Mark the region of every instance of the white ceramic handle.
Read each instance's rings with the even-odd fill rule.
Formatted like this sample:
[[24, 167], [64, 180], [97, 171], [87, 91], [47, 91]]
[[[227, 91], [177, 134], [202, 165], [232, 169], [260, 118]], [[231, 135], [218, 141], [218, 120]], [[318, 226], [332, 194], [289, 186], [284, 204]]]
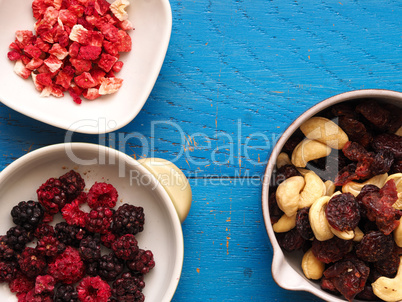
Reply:
[[157, 158], [144, 158], [137, 161], [146, 168], [161, 184], [167, 192], [173, 203], [181, 222], [183, 223], [189, 213], [192, 201], [192, 193], [190, 185], [184, 173], [174, 164], [168, 160]]

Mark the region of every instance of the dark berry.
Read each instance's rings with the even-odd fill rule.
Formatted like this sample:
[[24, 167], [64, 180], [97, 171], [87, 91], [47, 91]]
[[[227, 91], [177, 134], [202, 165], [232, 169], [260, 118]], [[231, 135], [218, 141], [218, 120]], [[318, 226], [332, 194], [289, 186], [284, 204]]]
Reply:
[[155, 263], [154, 259], [153, 254], [150, 250], [146, 250], [140, 249], [135, 258], [132, 260], [127, 261], [127, 265], [129, 269], [133, 272], [143, 274], [147, 274], [151, 269], [155, 267]]
[[396, 274], [400, 264], [400, 258], [396, 252], [393, 252], [387, 257], [385, 259], [374, 262], [374, 267], [380, 274], [381, 275], [390, 278], [394, 278]]
[[59, 212], [65, 205], [67, 201], [67, 195], [63, 188], [62, 182], [58, 179], [54, 178], [50, 178], [43, 184], [40, 187], [37, 191], [38, 200], [40, 204], [44, 207], [47, 212], [51, 214], [55, 214]]
[[77, 287], [78, 297], [80, 301], [95, 302], [107, 302], [109, 297], [111, 297], [111, 289], [108, 283], [107, 283], [97, 276], [98, 277], [86, 277], [79, 283]]
[[380, 129], [385, 127], [388, 122], [389, 122], [390, 118], [390, 112], [384, 108], [381, 104], [375, 101], [369, 100], [365, 100], [367, 101], [361, 102], [356, 106], [356, 111], [361, 114], [374, 126]]
[[50, 225], [46, 223], [43, 223], [38, 225], [34, 233], [34, 237], [35, 237], [38, 239], [40, 239], [45, 236], [55, 236], [56, 234], [53, 226]]
[[356, 255], [364, 261], [370, 262], [374, 262], [382, 260], [390, 256], [393, 251], [394, 247], [394, 243], [392, 235], [386, 235], [379, 231], [371, 231], [364, 235], [362, 239], [356, 247]]
[[309, 208], [307, 207], [299, 210], [298, 210], [296, 218], [296, 227], [297, 231], [298, 231], [303, 239], [308, 240], [309, 240], [314, 237], [314, 234], [311, 228], [311, 226], [309, 220]]
[[50, 258], [54, 257], [61, 253], [65, 250], [66, 246], [64, 243], [59, 242], [59, 241], [56, 237], [52, 236], [43, 236], [37, 243], [36, 250], [37, 250], [43, 255]]
[[95, 209], [91, 210], [89, 214], [88, 213], [88, 218], [86, 222], [86, 228], [91, 232], [103, 234], [107, 233], [109, 230], [111, 225], [114, 212], [113, 210], [107, 207], [100, 206]]
[[63, 217], [68, 224], [73, 225], [77, 225], [83, 227], [85, 227], [86, 222], [88, 215], [89, 214], [85, 212], [80, 209], [80, 205], [85, 203], [86, 201], [86, 194], [85, 192], [81, 192], [78, 197], [71, 202], [72, 203], [68, 203], [61, 209], [62, 215]]
[[108, 248], [112, 248], [112, 244], [118, 239], [118, 236], [110, 231], [109, 231], [104, 234], [101, 235], [101, 242], [104, 246]]
[[359, 207], [353, 195], [349, 193], [344, 193], [333, 196], [329, 201], [325, 210], [327, 220], [331, 226], [335, 229], [339, 231], [349, 231], [354, 230], [357, 226], [360, 220], [360, 216]]
[[301, 249], [305, 241], [305, 240], [300, 234], [295, 227], [293, 229], [287, 232], [283, 233], [277, 233], [276, 235], [278, 242], [279, 245], [284, 249], [289, 252]]
[[18, 262], [21, 270], [26, 276], [30, 278], [34, 278], [39, 275], [43, 274], [46, 270], [47, 266], [47, 264], [45, 256], [41, 255], [36, 249], [30, 247], [26, 247], [28, 248], [25, 248], [23, 252], [22, 252]]
[[19, 273], [18, 271], [16, 276], [9, 284], [10, 291], [14, 293], [26, 293], [33, 289], [35, 285], [35, 281], [30, 278], [29, 278], [20, 272]]
[[54, 302], [78, 302], [78, 294], [74, 286], [70, 285], [62, 284], [56, 289], [54, 297]]
[[24, 249], [27, 243], [29, 243], [33, 238], [33, 232], [29, 232], [24, 228], [20, 226], [16, 226], [9, 229], [6, 234], [7, 238], [7, 243], [9, 247], [16, 251], [20, 251]]
[[3, 260], [1, 261], [0, 262], [0, 282], [9, 282], [13, 280], [16, 277], [17, 273], [18, 266], [16, 262], [12, 261], [7, 261]]
[[66, 193], [68, 201], [72, 201], [74, 199], [78, 197], [78, 196], [83, 190], [85, 186], [85, 182], [81, 175], [73, 170], [72, 170], [59, 177], [59, 179], [61, 182], [63, 191]]
[[135, 235], [139, 232], [143, 231], [145, 221], [144, 212], [142, 207], [138, 207], [126, 203], [120, 206], [116, 211], [113, 217], [112, 231], [117, 234], [122, 235], [127, 234], [131, 234]]
[[72, 284], [79, 281], [85, 274], [85, 267], [83, 262], [78, 251], [71, 247], [67, 247], [65, 251], [56, 258], [53, 262], [49, 264], [49, 269], [48, 273], [54, 277], [57, 282], [61, 282], [67, 284]]
[[315, 257], [322, 262], [327, 263], [335, 262], [343, 258], [350, 250], [352, 248], [353, 242], [352, 240], [347, 241], [339, 238], [335, 236], [331, 239], [324, 241], [320, 241], [314, 238], [312, 245], [312, 251]]
[[0, 236], [0, 259], [3, 260], [9, 260], [13, 259], [16, 255], [16, 253], [12, 247], [11, 248], [7, 242], [8, 241], [7, 236]]
[[301, 176], [300, 172], [298, 171], [294, 165], [289, 164], [283, 166], [276, 171], [274, 181], [275, 179], [275, 183], [274, 186], [277, 186], [285, 180], [293, 176]]
[[399, 136], [395, 134], [384, 133], [379, 135], [375, 137], [372, 143], [373, 148], [378, 152], [381, 151], [387, 150], [391, 152], [397, 160], [402, 159], [402, 136]]
[[37, 202], [30, 200], [28, 201], [22, 201], [17, 204], [19, 205], [15, 205], [11, 211], [11, 215], [15, 224], [24, 227], [28, 231], [34, 231], [43, 218], [44, 211], [41, 205]]
[[78, 248], [81, 240], [91, 234], [87, 231], [87, 230], [78, 226], [72, 225], [70, 225], [65, 222], [61, 222], [57, 224], [56, 223], [55, 230], [57, 239], [61, 242], [69, 246], [75, 247]]
[[100, 259], [101, 255], [101, 247], [100, 240], [98, 237], [88, 236], [82, 240], [80, 244], [79, 251], [81, 255], [81, 257], [84, 262], [91, 263], [96, 261]]
[[98, 273], [100, 277], [106, 281], [113, 281], [122, 273], [124, 266], [124, 262], [116, 257], [113, 253], [109, 253], [111, 254], [104, 255], [100, 258], [99, 263]]
[[140, 302], [144, 301], [144, 296], [142, 290], [145, 286], [142, 275], [134, 275], [130, 273], [124, 273], [120, 278], [113, 282], [112, 289], [112, 293], [114, 297], [115, 297], [117, 301], [126, 302]]
[[102, 183], [95, 182], [95, 183], [90, 189], [88, 193], [88, 199], [87, 201], [89, 206], [93, 209], [94, 209], [100, 206], [112, 208], [116, 205], [118, 197], [118, 195], [117, 191], [112, 184]]
[[122, 236], [113, 243], [112, 248], [115, 254], [119, 259], [126, 260], [134, 260], [139, 250], [138, 245], [138, 243], [134, 235], [130, 234], [127, 234]]

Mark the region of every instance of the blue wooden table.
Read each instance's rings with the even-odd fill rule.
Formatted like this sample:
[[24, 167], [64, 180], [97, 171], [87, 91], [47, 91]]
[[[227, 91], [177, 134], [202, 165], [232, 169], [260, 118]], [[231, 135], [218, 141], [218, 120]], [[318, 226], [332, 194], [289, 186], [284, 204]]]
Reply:
[[[402, 2], [394, 0], [374, 1], [276, 1], [248, 0], [186, 1], [172, 0], [173, 26], [171, 40], [165, 61], [153, 91], [141, 112], [130, 124], [114, 133], [98, 136], [94, 135], [74, 134], [72, 141], [109, 142], [134, 158], [159, 157], [174, 161], [184, 172], [189, 179], [193, 190], [193, 204], [189, 215], [183, 226], [185, 245], [185, 256], [182, 277], [173, 301], [321, 301], [310, 294], [285, 291], [276, 285], [271, 276], [272, 249], [266, 233], [261, 211], [261, 177], [273, 145], [293, 119], [317, 102], [336, 94], [356, 89], [379, 88], [402, 91]], [[47, 145], [64, 142], [65, 131], [41, 123], [0, 105], [0, 123], [1, 169], [28, 152]], [[149, 149], [142, 148], [142, 143], [134, 138], [127, 141], [118, 141], [118, 132], [127, 135], [136, 132], [145, 135], [149, 144]]]

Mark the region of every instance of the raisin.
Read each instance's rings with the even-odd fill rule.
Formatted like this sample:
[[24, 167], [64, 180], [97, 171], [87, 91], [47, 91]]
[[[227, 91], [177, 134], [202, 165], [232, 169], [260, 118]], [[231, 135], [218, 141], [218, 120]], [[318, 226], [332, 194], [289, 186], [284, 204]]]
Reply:
[[298, 171], [294, 165], [289, 164], [283, 166], [276, 171], [275, 184], [277, 186], [282, 182], [287, 179], [294, 176], [301, 176], [300, 172]]
[[349, 140], [358, 143], [364, 147], [368, 147], [372, 140], [372, 135], [367, 130], [363, 123], [355, 119], [344, 116], [339, 117], [339, 125], [341, 129], [345, 131], [345, 132], [348, 136]]
[[393, 164], [394, 160], [394, 156], [392, 152], [387, 150], [382, 150], [375, 154], [374, 159], [371, 165], [371, 175], [373, 176], [386, 173], [389, 172]]
[[386, 258], [382, 260], [380, 260], [374, 263], [374, 268], [383, 276], [390, 278], [394, 278], [397, 272], [400, 262], [400, 258], [395, 251]]
[[289, 155], [291, 155], [296, 146], [302, 141], [305, 137], [301, 130], [299, 129], [297, 129], [290, 137], [283, 146], [282, 151], [288, 154]]
[[343, 240], [335, 236], [331, 239], [324, 241], [320, 241], [316, 239], [313, 240], [312, 251], [316, 258], [324, 263], [328, 263], [335, 262], [343, 258], [349, 251], [352, 246], [353, 242], [351, 240], [347, 241], [348, 240]]
[[358, 299], [369, 301], [378, 301], [378, 298], [374, 293], [371, 285], [366, 283], [362, 291], [357, 294], [356, 297]]
[[390, 133], [395, 133], [402, 125], [402, 118], [401, 120], [402, 113], [402, 109], [399, 107], [392, 104], [386, 104], [385, 107], [390, 113], [390, 119], [386, 126], [387, 129], [386, 130]]
[[275, 191], [271, 193], [269, 197], [269, 210], [271, 222], [273, 224], [277, 222], [284, 213], [279, 207], [276, 200], [276, 193]]
[[365, 206], [364, 206], [362, 201], [363, 197], [369, 193], [375, 192], [379, 193], [380, 189], [376, 186], [371, 184], [370, 184], [363, 186], [363, 187], [360, 192], [356, 197], [356, 201], [359, 206], [359, 209], [361, 216], [367, 218], [366, 213], [367, 212]]
[[309, 240], [314, 237], [314, 234], [311, 227], [309, 220], [309, 209], [310, 208], [306, 207], [299, 210], [298, 210], [296, 218], [296, 227], [301, 236], [302, 237], [306, 240]]
[[337, 186], [342, 186], [350, 181], [351, 181], [355, 180], [359, 178], [356, 173], [355, 170], [356, 172], [357, 167], [355, 163], [351, 163], [346, 166], [339, 171], [334, 181], [334, 184]]
[[339, 292], [336, 288], [333, 282], [329, 279], [324, 276], [321, 279], [320, 285], [321, 289], [322, 289], [331, 293], [335, 294], [339, 294]]
[[331, 112], [334, 116], [339, 117], [354, 118], [352, 119], [356, 118], [356, 113], [353, 105], [350, 103], [342, 102], [344, 103], [338, 103], [331, 107]]
[[334, 195], [329, 201], [327, 206], [325, 210], [326, 216], [329, 223], [334, 229], [341, 231], [349, 231], [354, 230], [357, 226], [360, 220], [360, 216], [359, 207], [353, 195], [349, 193]]
[[384, 133], [377, 136], [373, 139], [372, 146], [375, 151], [378, 152], [383, 150], [387, 150], [393, 153], [394, 157], [399, 160], [402, 159], [402, 136], [399, 136], [395, 134]]
[[278, 242], [279, 245], [285, 250], [289, 252], [301, 249], [305, 241], [295, 227], [293, 229], [287, 232], [283, 233], [278, 233], [276, 234]]
[[371, 124], [380, 129], [384, 128], [390, 119], [390, 112], [387, 110], [377, 102], [373, 100], [368, 100], [370, 101], [363, 101], [359, 103], [356, 107], [356, 111], [362, 114]]
[[363, 290], [369, 275], [370, 269], [361, 261], [357, 259], [350, 260], [346, 259], [335, 263], [324, 271], [324, 276], [330, 280], [334, 286], [348, 301], [352, 301], [357, 294]]
[[374, 262], [382, 260], [390, 256], [394, 248], [394, 243], [392, 235], [386, 235], [379, 231], [372, 231], [365, 234], [362, 239], [356, 247], [356, 255], [362, 260], [368, 262]]
[[342, 151], [347, 158], [353, 161], [362, 161], [371, 156], [371, 154], [362, 146], [359, 143], [355, 142], [348, 141], [343, 148]]
[[392, 166], [391, 165], [390, 174], [401, 173], [402, 173], [402, 159], [400, 160], [395, 160]]

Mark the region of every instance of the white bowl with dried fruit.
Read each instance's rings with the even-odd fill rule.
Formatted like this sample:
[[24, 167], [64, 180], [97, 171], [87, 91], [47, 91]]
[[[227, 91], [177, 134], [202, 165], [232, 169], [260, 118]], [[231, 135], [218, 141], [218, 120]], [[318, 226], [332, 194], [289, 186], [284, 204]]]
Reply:
[[[150, 159], [139, 162], [117, 150], [99, 145], [83, 143], [65, 143], [46, 147], [30, 152], [13, 162], [0, 173], [0, 211], [1, 227], [0, 278], [4, 285], [0, 288], [1, 301], [17, 301], [17, 296], [27, 295], [27, 299], [41, 298], [46, 300], [70, 291], [82, 301], [95, 296], [96, 301], [107, 301], [112, 296], [117, 300], [145, 297], [145, 301], [171, 301], [180, 278], [184, 251], [181, 223], [187, 216], [191, 203], [191, 189], [185, 176], [175, 165], [167, 161]], [[73, 285], [66, 289], [62, 284]]]
[[402, 226], [399, 222], [402, 212], [402, 93], [393, 91], [372, 89], [347, 92], [332, 97], [317, 104], [298, 117], [281, 136], [273, 150], [265, 171], [262, 192], [262, 209], [267, 232], [273, 247], [272, 275], [277, 284], [285, 289], [307, 291], [327, 301], [345, 301], [374, 300], [397, 301], [402, 299], [402, 264], [400, 260], [402, 243]]
[[95, 134], [114, 131], [130, 123], [137, 115], [145, 103], [157, 79], [165, 57], [170, 38], [172, 22], [171, 8], [168, 0], [141, 0], [137, 1], [121, 0], [108, 1], [104, 0], [55, 1], [33, 0], [14, 1], [0, 0], [0, 47], [2, 54], [0, 58], [0, 67], [2, 71], [0, 78], [0, 102], [25, 115], [56, 127], [77, 132]]

